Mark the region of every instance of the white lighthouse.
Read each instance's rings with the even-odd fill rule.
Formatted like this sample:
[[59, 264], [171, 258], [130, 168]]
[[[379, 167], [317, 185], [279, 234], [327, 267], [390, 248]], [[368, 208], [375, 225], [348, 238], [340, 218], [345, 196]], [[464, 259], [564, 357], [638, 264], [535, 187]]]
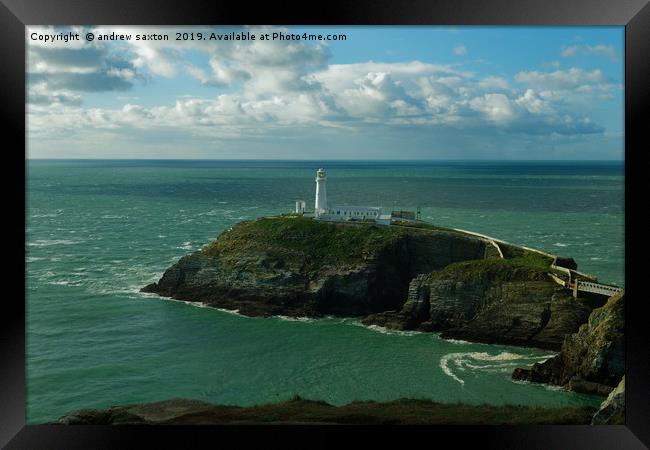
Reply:
[[[373, 222], [379, 225], [391, 225], [392, 214], [383, 214], [383, 207], [371, 206], [363, 206], [329, 205], [327, 201], [326, 182], [326, 174], [325, 169], [321, 168], [316, 171], [316, 189], [314, 209], [314, 213], [305, 211], [305, 202], [301, 200], [296, 201], [294, 213], [306, 217], [312, 217], [317, 220], [322, 221], [345, 222]], [[397, 217], [401, 220], [411, 220], [403, 214], [407, 211], [396, 211]], [[415, 213], [407, 212], [414, 217]]]
[[322, 213], [323, 214], [327, 212], [327, 205], [326, 182], [326, 172], [321, 167], [317, 172], [315, 180], [316, 182], [315, 208], [314, 213], [315, 217], [319, 217]]

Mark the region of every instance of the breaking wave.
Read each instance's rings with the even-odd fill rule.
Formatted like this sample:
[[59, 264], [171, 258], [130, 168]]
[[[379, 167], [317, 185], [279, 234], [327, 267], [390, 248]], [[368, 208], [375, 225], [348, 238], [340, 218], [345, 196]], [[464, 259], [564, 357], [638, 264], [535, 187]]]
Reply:
[[44, 247], [56, 245], [72, 245], [80, 243], [84, 241], [76, 241], [61, 239], [57, 240], [39, 239], [33, 242], [30, 242], [26, 245], [37, 247]]
[[395, 330], [384, 327], [377, 325], [365, 325], [358, 321], [353, 324], [364, 328], [384, 334], [393, 335], [410, 336], [419, 334], [423, 334], [425, 332], [415, 331], [411, 331]]
[[510, 372], [514, 367], [524, 365], [531, 365], [536, 362], [541, 362], [555, 355], [554, 354], [537, 356], [526, 354], [517, 354], [509, 352], [503, 352], [493, 355], [486, 352], [464, 352], [460, 353], [451, 353], [443, 356], [440, 360], [440, 367], [444, 373], [462, 385], [466, 382], [459, 376], [458, 372], [464, 372], [469, 369], [474, 371], [495, 372]]
[[454, 344], [471, 344], [471, 342], [458, 339], [446, 339], [440, 338], [445, 342], [446, 342]]
[[177, 249], [190, 250], [192, 249], [193, 243], [190, 241], [186, 241], [181, 245], [176, 247]]
[[312, 322], [319, 319], [307, 317], [295, 317], [280, 315], [276, 315], [272, 317], [282, 320], [287, 321]]

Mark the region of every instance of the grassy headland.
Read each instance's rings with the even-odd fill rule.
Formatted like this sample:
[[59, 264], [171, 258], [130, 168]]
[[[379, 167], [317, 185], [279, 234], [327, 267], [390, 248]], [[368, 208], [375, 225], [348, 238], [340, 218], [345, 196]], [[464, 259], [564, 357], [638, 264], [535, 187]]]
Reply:
[[442, 404], [427, 400], [405, 399], [385, 402], [363, 401], [336, 407], [322, 401], [307, 400], [297, 396], [289, 401], [245, 407], [220, 405], [192, 400], [177, 399], [140, 405], [117, 406], [106, 410], [84, 410], [71, 413], [60, 419], [59, 423], [70, 424], [176, 424], [184, 425], [197, 424], [226, 425], [275, 424], [295, 425], [300, 424], [368, 424], [372, 425], [405, 424], [440, 425], [444, 424], [481, 425], [556, 424], [589, 424], [596, 409], [587, 407], [546, 408], [527, 406], [506, 406], [455, 404]]

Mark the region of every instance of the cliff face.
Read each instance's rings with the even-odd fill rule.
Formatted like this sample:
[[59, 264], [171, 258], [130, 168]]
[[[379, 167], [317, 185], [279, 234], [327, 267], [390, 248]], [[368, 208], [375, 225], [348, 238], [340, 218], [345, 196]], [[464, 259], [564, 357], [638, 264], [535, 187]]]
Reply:
[[591, 424], [594, 425], [625, 425], [625, 378], [624, 375], [617, 387], [611, 392], [607, 398], [601, 405], [599, 409], [593, 417]]
[[242, 222], [220, 235], [217, 240], [200, 251], [184, 257], [166, 271], [159, 281], [145, 287], [143, 291], [183, 300], [201, 301], [211, 306], [238, 310], [243, 314], [254, 316], [279, 314], [299, 316], [317, 316], [323, 314], [361, 315], [399, 307], [404, 302], [410, 281], [420, 273], [428, 273], [458, 261], [480, 259], [493, 254], [493, 249], [483, 240], [451, 231], [400, 227], [381, 227], [370, 224], [325, 223], [298, 217], [288, 218], [278, 217]]
[[586, 321], [593, 307], [601, 304], [598, 300], [576, 299], [549, 280], [547, 269], [516, 257], [510, 260], [489, 260], [460, 262], [430, 274], [417, 276], [410, 284], [408, 297], [401, 310], [384, 312], [367, 317], [362, 323], [379, 325], [395, 329], [414, 329], [424, 331], [441, 331], [444, 338], [456, 338], [470, 341], [539, 347], [559, 350], [565, 335], [576, 331], [580, 325]]
[[558, 355], [542, 363], [536, 363], [529, 369], [514, 369], [513, 378], [536, 382], [556, 384], [578, 392], [606, 395], [618, 385], [624, 373], [624, 291], [610, 297], [604, 306], [593, 310], [586, 323], [580, 326], [578, 332], [567, 336]]

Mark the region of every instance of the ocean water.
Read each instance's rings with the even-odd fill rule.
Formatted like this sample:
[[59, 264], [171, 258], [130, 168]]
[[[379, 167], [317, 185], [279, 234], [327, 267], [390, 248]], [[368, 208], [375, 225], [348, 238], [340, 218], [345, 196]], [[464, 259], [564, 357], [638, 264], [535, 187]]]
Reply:
[[331, 203], [422, 209], [422, 218], [439, 225], [472, 230], [505, 240], [576, 258], [580, 270], [597, 275], [601, 281], [624, 286], [624, 164], [605, 162], [530, 163], [476, 162], [434, 162], [138, 161], [27, 161], [27, 229], [26, 252], [27, 280], [27, 421], [31, 424], [51, 421], [72, 410], [184, 397], [235, 405], [250, 405], [284, 400], [296, 395], [342, 405], [355, 400], [386, 400], [408, 397], [454, 402], [556, 406], [571, 405], [598, 405], [602, 398], [571, 393], [554, 387], [512, 381], [511, 370], [550, 358], [553, 351], [442, 340], [435, 334], [391, 331], [360, 326], [358, 318], [291, 319], [285, 318], [250, 318], [188, 302], [179, 302], [137, 292], [143, 286], [158, 279], [174, 261], [212, 241], [223, 231], [241, 220], [291, 211], [297, 198], [313, 203], [315, 170], [323, 166], [328, 172], [328, 198]]

